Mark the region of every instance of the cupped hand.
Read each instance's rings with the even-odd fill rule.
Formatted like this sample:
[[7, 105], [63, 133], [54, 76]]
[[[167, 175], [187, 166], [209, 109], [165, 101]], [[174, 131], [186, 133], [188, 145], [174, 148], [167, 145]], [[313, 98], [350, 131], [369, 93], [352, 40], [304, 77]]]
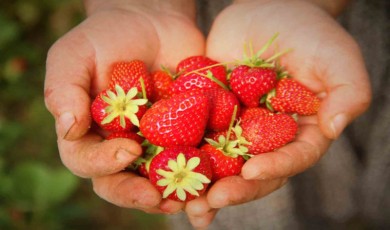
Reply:
[[181, 1], [124, 1], [120, 0], [110, 1], [86, 1], [88, 17], [80, 24], [60, 39], [53, 45], [48, 54], [45, 84], [45, 100], [47, 108], [55, 118], [60, 156], [65, 166], [76, 175], [86, 178], [92, 178], [94, 190], [99, 196], [119, 206], [133, 208], [138, 208], [148, 212], [176, 212], [182, 208], [182, 204], [166, 201], [161, 202], [161, 196], [148, 180], [122, 170], [137, 158], [142, 152], [141, 147], [134, 141], [126, 139], [116, 139], [105, 141], [98, 130], [92, 126], [90, 111], [91, 99], [108, 86], [110, 66], [113, 62], [137, 59], [145, 61], [151, 71], [163, 65], [169, 68], [174, 68], [179, 61], [185, 57], [204, 53], [204, 39], [194, 23], [194, 3], [188, 0], [186, 4], [179, 4]]
[[[254, 50], [260, 49], [275, 33], [279, 33], [276, 43], [279, 50], [292, 49], [292, 51], [281, 57], [280, 62], [293, 77], [318, 94], [322, 100], [320, 110], [316, 116], [304, 117], [299, 118], [299, 133], [293, 142], [273, 152], [258, 155], [248, 160], [244, 166], [240, 177], [227, 178], [218, 182], [212, 187], [206, 196], [190, 202], [186, 207], [187, 213], [194, 226], [203, 227], [210, 223], [218, 209], [230, 205], [239, 204], [260, 198], [277, 189], [286, 182], [287, 178], [301, 172], [315, 164], [327, 150], [332, 141], [338, 137], [346, 126], [367, 109], [371, 99], [370, 85], [362, 56], [357, 44], [349, 34], [324, 10], [308, 1], [296, 0], [289, 1], [279, 0], [272, 1], [258, 0], [251, 1], [238, 1], [224, 10], [216, 19], [212, 27], [207, 41], [206, 54], [212, 58], [222, 62], [229, 62], [242, 58], [244, 43], [252, 42]], [[275, 51], [276, 47], [272, 47], [264, 54], [265, 58], [271, 56]]]

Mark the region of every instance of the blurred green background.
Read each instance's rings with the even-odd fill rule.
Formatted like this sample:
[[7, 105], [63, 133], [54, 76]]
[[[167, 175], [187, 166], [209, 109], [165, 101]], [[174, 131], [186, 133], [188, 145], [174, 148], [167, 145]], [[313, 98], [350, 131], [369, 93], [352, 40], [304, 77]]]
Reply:
[[65, 0], [61, 1], [43, 0], [18, 0], [16, 1], [0, 1], [0, 229], [146, 229], [150, 230], [157, 229], [163, 230], [165, 225], [165, 217], [158, 215], [150, 215], [139, 211], [118, 208], [102, 200], [93, 193], [90, 181], [78, 178], [70, 173], [62, 164], [57, 149], [53, 118], [45, 108], [43, 94], [46, 55], [49, 48], [59, 37], [68, 31], [84, 18], [83, 6], [80, 0]]

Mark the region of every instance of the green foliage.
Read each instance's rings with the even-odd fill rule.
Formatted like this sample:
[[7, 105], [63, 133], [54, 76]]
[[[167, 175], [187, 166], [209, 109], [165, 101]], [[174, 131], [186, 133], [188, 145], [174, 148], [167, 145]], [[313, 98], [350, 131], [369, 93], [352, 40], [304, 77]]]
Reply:
[[164, 216], [146, 214], [140, 211], [121, 209], [102, 200], [93, 193], [91, 184], [89, 180], [83, 180], [73, 175], [63, 166], [59, 157], [53, 118], [46, 109], [43, 97], [43, 91], [46, 54], [51, 45], [61, 36], [82, 20], [84, 16], [82, 2], [78, 0], [65, 0], [61, 1], [43, 0], [16, 0], [14, 1], [0, 1], [0, 180], [0, 229], [143, 229], [164, 229], [165, 221]]

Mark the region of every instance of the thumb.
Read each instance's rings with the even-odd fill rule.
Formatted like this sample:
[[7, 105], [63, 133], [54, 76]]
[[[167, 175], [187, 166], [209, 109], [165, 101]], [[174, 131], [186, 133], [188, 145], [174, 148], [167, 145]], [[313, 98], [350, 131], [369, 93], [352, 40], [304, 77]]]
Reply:
[[93, 50], [84, 36], [72, 36], [72, 34], [68, 34], [56, 42], [49, 50], [46, 65], [46, 74], [44, 90], [45, 101], [47, 109], [51, 112], [55, 119], [58, 138], [63, 138], [69, 140], [74, 140], [84, 135], [90, 127], [91, 121], [89, 109], [90, 105], [90, 98], [89, 93], [91, 78], [91, 74], [93, 66]]
[[326, 87], [326, 95], [323, 99], [318, 115], [319, 115], [319, 125], [324, 134], [329, 138], [336, 139], [341, 133], [347, 125], [360, 115], [368, 108], [371, 101], [371, 89], [368, 76], [363, 59], [357, 46], [357, 45], [348, 50], [350, 51], [344, 55], [339, 55], [337, 62], [333, 61], [326, 71], [325, 83]]

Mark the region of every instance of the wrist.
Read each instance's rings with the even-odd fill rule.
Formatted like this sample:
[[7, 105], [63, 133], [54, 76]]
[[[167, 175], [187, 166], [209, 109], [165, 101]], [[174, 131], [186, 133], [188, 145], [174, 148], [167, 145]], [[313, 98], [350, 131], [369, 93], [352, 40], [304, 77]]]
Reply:
[[111, 1], [103, 0], [84, 0], [84, 5], [87, 15], [91, 15], [92, 14], [101, 11], [113, 9], [149, 9], [156, 11], [160, 11], [165, 13], [176, 14], [180, 14], [185, 16], [195, 21], [196, 11], [195, 0], [109, 0]]

